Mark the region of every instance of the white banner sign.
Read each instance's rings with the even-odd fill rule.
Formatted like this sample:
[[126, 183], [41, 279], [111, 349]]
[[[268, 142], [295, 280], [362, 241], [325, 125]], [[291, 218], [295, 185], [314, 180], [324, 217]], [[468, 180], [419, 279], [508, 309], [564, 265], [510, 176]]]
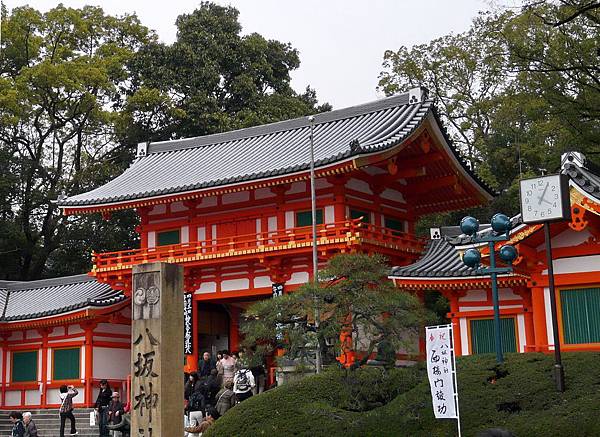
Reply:
[[455, 380], [455, 366], [453, 342], [451, 325], [440, 325], [442, 326], [426, 327], [426, 342], [427, 368], [433, 402], [433, 409], [436, 418], [442, 418], [459, 419], [459, 414], [457, 408], [458, 401]]

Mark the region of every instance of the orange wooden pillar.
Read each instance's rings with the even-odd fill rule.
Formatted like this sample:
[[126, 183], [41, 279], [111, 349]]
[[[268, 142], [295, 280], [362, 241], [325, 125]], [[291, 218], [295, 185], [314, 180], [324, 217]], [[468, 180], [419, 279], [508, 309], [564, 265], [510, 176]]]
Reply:
[[544, 287], [532, 287], [531, 292], [531, 299], [533, 315], [534, 340], [535, 344], [535, 351], [548, 351], [547, 323], [546, 318], [546, 313], [544, 291]]
[[[341, 331], [340, 336], [340, 345], [341, 351], [340, 356], [336, 357], [336, 360], [340, 362], [341, 365], [347, 368], [351, 366], [355, 362], [356, 354], [353, 348], [352, 339], [352, 332], [350, 328], [346, 328]], [[345, 321], [349, 324], [351, 321], [351, 316], [349, 315]]]
[[86, 323], [81, 325], [81, 327], [85, 332], [84, 348], [85, 352], [85, 365], [84, 369], [85, 381], [85, 391], [84, 402], [87, 407], [91, 407], [93, 403], [93, 332], [96, 324], [92, 323]]

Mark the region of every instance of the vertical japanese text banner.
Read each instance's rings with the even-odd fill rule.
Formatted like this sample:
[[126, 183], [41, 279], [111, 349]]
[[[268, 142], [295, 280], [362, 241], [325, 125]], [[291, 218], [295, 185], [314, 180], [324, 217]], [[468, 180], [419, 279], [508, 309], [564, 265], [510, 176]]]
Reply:
[[433, 409], [436, 418], [441, 418], [458, 419], [458, 413], [456, 405], [458, 401], [455, 382], [454, 353], [452, 337], [452, 329], [451, 325], [440, 325], [442, 326], [426, 327], [426, 341], [427, 369], [433, 403]]

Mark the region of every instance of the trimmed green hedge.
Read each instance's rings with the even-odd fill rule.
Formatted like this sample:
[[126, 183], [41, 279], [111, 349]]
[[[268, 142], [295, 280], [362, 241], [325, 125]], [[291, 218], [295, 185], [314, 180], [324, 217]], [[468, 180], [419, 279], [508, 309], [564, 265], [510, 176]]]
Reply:
[[[431, 437], [456, 435], [456, 420], [434, 420], [428, 383], [423, 365], [412, 368], [393, 370], [384, 376], [378, 369], [361, 369], [349, 377], [345, 371], [332, 370], [281, 387], [251, 398], [231, 410], [216, 422], [212, 429], [205, 433], [205, 437], [282, 436], [424, 436]], [[479, 431], [493, 427], [502, 427], [510, 430], [520, 437], [549, 435], [556, 436], [600, 436], [600, 353], [571, 353], [564, 356], [567, 391], [562, 394], [556, 392], [552, 377], [553, 357], [540, 354], [507, 354], [505, 364], [497, 368], [494, 355], [483, 355], [460, 358], [457, 362], [459, 395], [463, 436], [473, 436]], [[377, 406], [388, 399], [393, 399], [383, 406]]]

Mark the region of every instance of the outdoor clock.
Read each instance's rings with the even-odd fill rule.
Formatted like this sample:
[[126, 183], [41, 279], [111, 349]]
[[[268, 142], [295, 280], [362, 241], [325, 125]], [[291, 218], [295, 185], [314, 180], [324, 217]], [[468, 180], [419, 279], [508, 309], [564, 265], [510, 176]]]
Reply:
[[521, 210], [523, 223], [536, 223], [563, 220], [569, 220], [571, 214], [568, 176], [560, 174], [553, 175], [541, 176], [536, 178], [521, 180], [520, 185]]

